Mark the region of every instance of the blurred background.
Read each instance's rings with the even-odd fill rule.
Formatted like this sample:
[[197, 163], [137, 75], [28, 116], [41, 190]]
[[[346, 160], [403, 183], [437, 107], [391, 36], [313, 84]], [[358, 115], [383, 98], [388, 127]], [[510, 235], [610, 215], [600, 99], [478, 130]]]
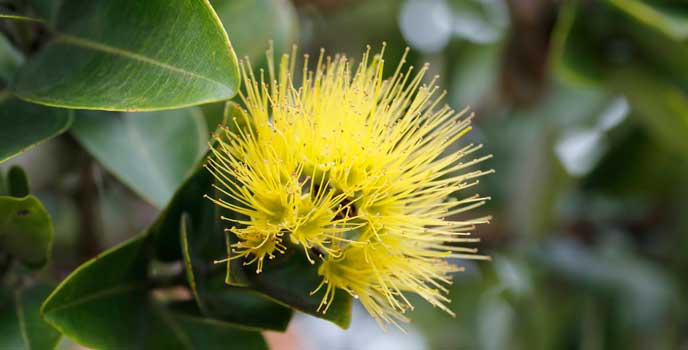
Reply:
[[[455, 319], [417, 299], [407, 334], [392, 329], [384, 333], [365, 312], [356, 307], [351, 329], [343, 332], [327, 322], [299, 314], [286, 334], [268, 334], [274, 349], [409, 349], [688, 349], [688, 171], [688, 5], [683, 0], [592, 0], [588, 1], [514, 0], [300, 0], [211, 1], [223, 21], [238, 56], [247, 56], [259, 66], [270, 37], [279, 51], [298, 43], [300, 51], [316, 53], [322, 48], [358, 58], [367, 43], [376, 48], [387, 42], [387, 62], [397, 62], [405, 47], [411, 47], [410, 62], [416, 66], [428, 61], [448, 93], [446, 102], [458, 109], [469, 105], [476, 114], [473, 131], [459, 143], [480, 142], [494, 158], [480, 165], [497, 171], [483, 180], [476, 191], [493, 199], [473, 215], [492, 214], [494, 223], [479, 228], [480, 248], [494, 259], [489, 263], [458, 262], [468, 269], [456, 275], [451, 295]], [[22, 164], [30, 176], [34, 191], [49, 208], [56, 225], [54, 270], [64, 277], [78, 264], [96, 253], [139, 232], [152, 222], [159, 210], [124, 184], [128, 179], [120, 179], [81, 150], [73, 135], [62, 135], [2, 165]], [[221, 115], [222, 105], [204, 105], [201, 131], [212, 130]]]

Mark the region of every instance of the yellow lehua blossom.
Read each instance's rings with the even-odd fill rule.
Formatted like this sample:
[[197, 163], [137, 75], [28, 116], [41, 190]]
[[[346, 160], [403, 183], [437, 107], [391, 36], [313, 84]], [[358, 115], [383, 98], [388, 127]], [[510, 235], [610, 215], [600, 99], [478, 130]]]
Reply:
[[451, 283], [451, 274], [462, 269], [448, 262], [448, 258], [471, 259], [488, 259], [462, 244], [477, 242], [470, 234], [476, 224], [488, 223], [488, 217], [457, 221], [457, 215], [483, 204], [487, 198], [476, 195], [457, 200], [451, 196], [476, 184], [476, 178], [490, 171], [466, 170], [490, 156], [461, 161], [482, 146], [468, 145], [456, 151], [449, 148], [469, 130], [472, 116], [440, 104], [445, 94], [435, 84], [436, 78], [424, 83], [427, 65], [413, 75], [413, 66], [404, 70], [404, 58], [390, 78], [383, 80], [384, 48], [378, 55], [370, 56], [370, 47], [358, 64], [344, 56], [327, 57], [321, 52], [313, 72], [308, 70], [309, 58], [306, 54], [302, 70], [296, 71], [295, 52], [282, 56], [276, 71], [269, 51], [267, 82], [263, 72], [256, 78], [248, 62], [241, 65], [246, 90], [240, 94], [246, 110], [242, 120], [235, 120], [234, 132], [227, 128], [214, 138], [215, 145], [206, 166], [214, 176], [223, 198], [210, 198], [217, 204], [240, 214], [245, 219], [227, 218], [239, 242], [233, 245], [232, 258], [244, 258], [244, 264], [257, 264], [256, 272], [260, 273], [266, 260], [291, 249], [301, 249], [312, 263], [320, 261], [321, 284], [313, 293], [324, 291], [320, 311], [326, 312], [337, 291], [351, 293], [380, 324], [406, 322], [405, 312], [413, 308], [405, 296], [413, 292], [448, 313], [447, 285]]

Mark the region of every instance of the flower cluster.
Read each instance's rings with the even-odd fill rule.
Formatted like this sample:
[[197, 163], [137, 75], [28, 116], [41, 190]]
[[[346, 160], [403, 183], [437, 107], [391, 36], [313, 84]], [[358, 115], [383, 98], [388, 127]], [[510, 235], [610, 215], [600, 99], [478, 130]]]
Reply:
[[435, 84], [437, 78], [424, 81], [427, 65], [414, 74], [413, 67], [403, 68], [406, 54], [391, 77], [383, 80], [384, 46], [379, 54], [371, 55], [369, 47], [359, 64], [344, 56], [326, 57], [321, 50], [313, 72], [309, 70], [309, 56], [305, 56], [302, 70], [297, 72], [295, 54], [283, 55], [276, 71], [272, 51], [268, 52], [268, 82], [262, 71], [257, 78], [248, 63], [241, 65], [245, 87], [241, 97], [246, 109], [243, 117], [234, 120], [235, 125], [214, 136], [211, 156], [206, 166], [216, 179], [220, 198], [211, 198], [216, 204], [240, 214], [233, 218], [222, 218], [231, 222], [230, 230], [238, 239], [228, 259], [242, 259], [245, 264], [254, 264], [259, 274], [267, 261], [289, 249], [301, 249], [312, 263], [318, 262], [322, 283], [315, 292], [324, 291], [320, 311], [326, 312], [336, 293], [346, 291], [358, 300], [380, 324], [408, 322], [405, 312], [413, 308], [406, 295], [416, 293], [433, 305], [452, 313], [447, 307], [447, 285], [451, 283], [451, 273], [462, 270], [449, 259], [488, 259], [464, 244], [479, 241], [470, 235], [476, 224], [488, 223], [489, 217], [458, 221], [457, 215], [483, 204], [487, 198], [475, 195], [456, 200], [454, 194], [477, 184], [476, 179], [490, 171], [466, 170], [490, 156], [461, 161], [482, 147], [472, 144], [456, 149], [453, 144], [470, 130], [471, 115], [439, 105], [444, 95]]

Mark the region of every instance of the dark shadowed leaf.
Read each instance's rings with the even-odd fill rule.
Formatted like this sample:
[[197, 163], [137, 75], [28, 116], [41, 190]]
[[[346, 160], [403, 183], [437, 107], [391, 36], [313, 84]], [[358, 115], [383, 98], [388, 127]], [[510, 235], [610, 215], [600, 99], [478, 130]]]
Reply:
[[28, 2], [39, 16], [44, 19], [48, 22], [52, 22], [59, 9], [61, 5], [62, 1], [48, 0], [28, 0]]
[[41, 142], [60, 134], [69, 128], [72, 122], [74, 112], [67, 110], [50, 108], [24, 102], [11, 97], [4, 93], [0, 92], [0, 141], [0, 163], [16, 155]]
[[345, 329], [350, 325], [351, 319], [352, 298], [346, 291], [338, 291], [326, 314], [317, 310], [322, 298], [322, 291], [312, 296], [311, 294], [322, 281], [322, 277], [317, 274], [318, 265], [311, 264], [301, 252], [288, 252], [287, 254], [265, 264], [262, 273], [256, 274], [254, 265], [247, 266], [233, 265], [231, 270], [232, 275], [240, 274], [239, 278], [243, 279], [248, 284], [248, 288], [254, 289], [270, 297], [275, 300], [305, 313], [328, 320]]
[[[211, 192], [212, 177], [208, 171], [198, 165], [194, 172], [177, 191], [168, 205], [150, 228], [149, 231], [155, 241], [156, 257], [164, 261], [170, 261], [182, 259], [179, 227], [183, 212], [188, 214], [189, 219], [188, 232], [200, 232], [206, 241], [220, 240], [222, 243], [222, 232], [202, 230], [202, 228], [212, 227], [217, 219], [215, 209], [208, 200], [203, 198], [203, 195]], [[221, 258], [225, 253], [222, 254], [209, 259]], [[223, 247], [221, 242], [218, 251], [222, 252]]]
[[28, 179], [26, 174], [22, 168], [18, 166], [14, 166], [7, 172], [7, 178], [8, 194], [13, 197], [24, 197], [29, 195], [29, 184]]
[[250, 327], [282, 331], [286, 330], [293, 311], [288, 307], [277, 303], [255, 291], [245, 288], [229, 287], [224, 282], [224, 277], [221, 273], [214, 278], [209, 276], [209, 272], [218, 272], [218, 268], [223, 268], [224, 264], [214, 266], [213, 262], [208, 258], [204, 258], [204, 249], [207, 253], [209, 249], [197, 243], [214, 244], [198, 234], [189, 234], [189, 217], [186, 213], [182, 215], [181, 226], [181, 241], [187, 278], [195, 301], [195, 307], [188, 305], [184, 305], [186, 309], [194, 310], [198, 308], [202, 314], [215, 319]]

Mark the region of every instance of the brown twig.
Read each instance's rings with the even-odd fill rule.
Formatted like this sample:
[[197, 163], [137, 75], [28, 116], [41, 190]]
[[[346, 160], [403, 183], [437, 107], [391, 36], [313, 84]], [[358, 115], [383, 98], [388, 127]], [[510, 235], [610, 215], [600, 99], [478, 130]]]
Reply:
[[100, 214], [98, 210], [98, 202], [97, 186], [94, 176], [94, 170], [95, 164], [93, 158], [85, 152], [83, 150], [80, 159], [81, 166], [80, 175], [79, 188], [76, 193], [76, 197], [80, 214], [80, 224], [77, 248], [79, 259], [84, 260], [90, 259], [100, 252], [101, 249], [98, 235], [100, 219]]

